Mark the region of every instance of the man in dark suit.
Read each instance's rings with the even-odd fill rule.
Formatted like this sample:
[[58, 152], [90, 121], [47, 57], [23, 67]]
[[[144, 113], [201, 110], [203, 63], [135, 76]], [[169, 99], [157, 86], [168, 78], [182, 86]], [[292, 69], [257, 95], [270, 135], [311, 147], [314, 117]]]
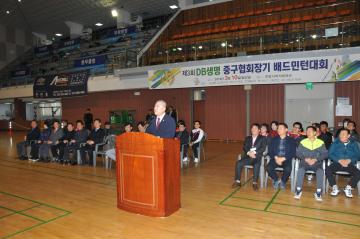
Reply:
[[[37, 122], [34, 120], [32, 120], [31, 123], [31, 129], [28, 131], [26, 136], [24, 136], [24, 141], [18, 143], [17, 146], [17, 150], [18, 156], [20, 160], [24, 160], [28, 159], [26, 147], [31, 145], [34, 141], [37, 141], [40, 137], [40, 131], [38, 127]], [[36, 156], [32, 155], [31, 154], [31, 158], [33, 158]]]
[[[269, 152], [270, 160], [267, 166], [267, 170], [269, 175], [273, 181], [273, 186], [275, 190], [279, 187], [284, 190], [287, 181], [291, 173], [292, 169], [292, 161], [295, 156], [296, 158], [296, 149], [297, 145], [295, 140], [289, 136], [287, 136], [288, 128], [287, 124], [283, 123], [279, 123], [277, 131], [279, 135], [272, 139], [271, 143], [269, 147]], [[283, 176], [279, 179], [276, 172], [276, 167], [282, 167], [284, 171], [283, 172]]]
[[[84, 125], [82, 121], [80, 120], [79, 119], [76, 123], [76, 131], [74, 137], [69, 143], [67, 147], [65, 147], [64, 151], [64, 155], [63, 157], [64, 161], [69, 162], [70, 151], [71, 152], [73, 152], [76, 156], [76, 152], [78, 149], [82, 149], [80, 147], [81, 144], [86, 143], [88, 136], [88, 130], [84, 128]], [[75, 156], [73, 158], [70, 163], [73, 165], [75, 165], [77, 161]]]
[[85, 124], [85, 128], [89, 130], [90, 132], [92, 129], [93, 117], [93, 113], [92, 115], [91, 111], [89, 107], [84, 114], [83, 119]]
[[94, 127], [90, 134], [89, 133], [88, 139], [85, 146], [81, 148], [80, 153], [81, 151], [81, 157], [83, 162], [85, 162], [86, 152], [88, 153], [89, 157], [89, 164], [91, 165], [93, 164], [93, 160], [97, 160], [95, 159], [97, 158], [93, 159], [93, 152], [95, 149], [96, 144], [102, 143], [104, 140], [105, 135], [105, 131], [101, 128], [101, 120], [99, 119], [95, 119], [93, 125]]
[[251, 127], [251, 136], [247, 136], [245, 139], [243, 148], [244, 156], [239, 155], [239, 158], [236, 163], [235, 170], [235, 182], [233, 183], [233, 187], [238, 187], [241, 185], [240, 181], [242, 168], [246, 165], [253, 165], [254, 174], [253, 175], [253, 188], [256, 192], [258, 189], [257, 183], [260, 171], [261, 162], [263, 154], [266, 149], [266, 138], [260, 135], [260, 124], [253, 124]]
[[163, 100], [158, 100], [155, 104], [154, 108], [154, 112], [156, 117], [153, 118], [150, 123], [146, 130], [146, 133], [152, 134], [152, 135], [161, 137], [162, 138], [174, 138], [176, 129], [176, 124], [174, 119], [170, 116], [166, 114], [166, 102]]

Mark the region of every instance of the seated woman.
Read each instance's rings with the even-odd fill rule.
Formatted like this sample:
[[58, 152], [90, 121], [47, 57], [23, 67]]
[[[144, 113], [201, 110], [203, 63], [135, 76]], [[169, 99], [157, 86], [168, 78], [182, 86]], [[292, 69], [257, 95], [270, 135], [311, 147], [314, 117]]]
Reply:
[[203, 139], [204, 135], [204, 131], [200, 128], [201, 126], [201, 122], [197, 120], [197, 121], [194, 122], [194, 129], [191, 131], [190, 136], [190, 141], [189, 146], [191, 146], [193, 151], [194, 159], [194, 163], [199, 163], [198, 150], [199, 147], [201, 142]]
[[270, 125], [271, 128], [269, 134], [271, 138], [273, 138], [277, 136], [278, 136], [278, 132], [277, 131], [279, 123], [278, 121], [272, 121]]

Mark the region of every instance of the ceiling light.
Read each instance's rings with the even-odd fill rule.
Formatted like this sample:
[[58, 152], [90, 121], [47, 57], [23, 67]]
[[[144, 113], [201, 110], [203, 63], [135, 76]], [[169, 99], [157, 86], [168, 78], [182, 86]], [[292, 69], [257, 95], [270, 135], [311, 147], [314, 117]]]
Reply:
[[62, 35], [61, 33], [56, 33], [55, 35], [59, 37], [63, 36]]
[[21, 2], [21, 0], [18, 0], [18, 2]]
[[10, 14], [10, 11], [8, 10], [6, 10], [6, 14]]
[[94, 25], [101, 27], [99, 26], [103, 26], [103, 24], [99, 22]]
[[177, 9], [179, 7], [176, 5], [175, 5], [168, 6], [172, 9]]
[[116, 9], [112, 9], [114, 10], [111, 10], [111, 13], [113, 17], [117, 17], [118, 15], [118, 13]]

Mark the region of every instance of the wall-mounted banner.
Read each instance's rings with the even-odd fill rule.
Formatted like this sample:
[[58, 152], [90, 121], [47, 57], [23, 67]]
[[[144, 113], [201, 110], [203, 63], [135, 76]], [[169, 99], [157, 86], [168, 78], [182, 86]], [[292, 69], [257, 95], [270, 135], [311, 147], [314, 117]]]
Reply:
[[76, 38], [78, 39], [74, 39], [63, 41], [58, 45], [59, 51], [70, 51], [72, 50], [80, 47], [80, 38]]
[[79, 72], [65, 73], [55, 75], [51, 75], [42, 77], [38, 77], [34, 82], [33, 91], [33, 98], [56, 98], [63, 97], [78, 96], [87, 94], [87, 83], [89, 75], [88, 71], [77, 71]]
[[295, 58], [287, 59], [266, 60], [252, 61], [241, 61], [228, 64], [219, 64], [187, 67], [183, 67], [148, 71], [148, 84], [150, 89], [182, 88], [233, 85], [260, 84], [306, 83], [307, 82], [326, 82], [347, 81], [360, 80], [360, 54], [353, 54], [299, 58]]
[[106, 63], [107, 59], [106, 55], [100, 55], [98, 56], [88, 57], [74, 60], [74, 67], [80, 67], [97, 66], [103, 65]]

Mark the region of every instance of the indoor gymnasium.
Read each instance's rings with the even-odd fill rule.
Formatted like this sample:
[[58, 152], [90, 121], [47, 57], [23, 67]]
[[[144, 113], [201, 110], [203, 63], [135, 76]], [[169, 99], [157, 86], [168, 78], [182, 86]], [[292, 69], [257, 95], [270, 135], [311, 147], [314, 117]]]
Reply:
[[47, 0], [0, 0], [0, 238], [48, 239], [59, 238], [69, 239], [94, 238], [160, 239], [302, 238], [360, 238], [360, 103], [360, 2], [355, 0]]

